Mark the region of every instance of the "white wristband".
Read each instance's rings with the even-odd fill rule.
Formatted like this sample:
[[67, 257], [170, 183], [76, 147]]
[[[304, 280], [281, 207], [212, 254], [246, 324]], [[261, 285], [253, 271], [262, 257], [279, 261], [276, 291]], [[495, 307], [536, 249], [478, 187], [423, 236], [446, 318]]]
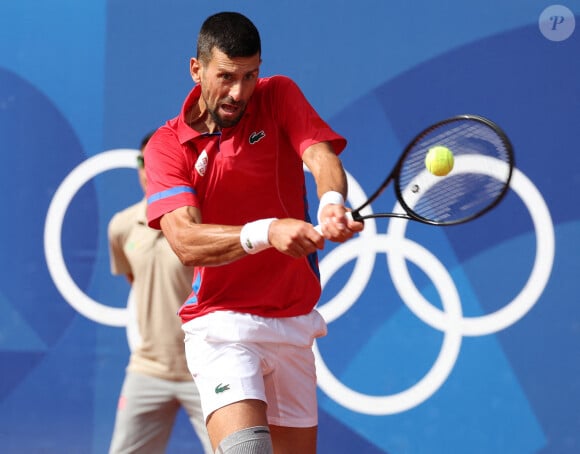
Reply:
[[266, 219], [262, 219], [245, 224], [242, 228], [240, 235], [240, 243], [247, 254], [255, 254], [271, 247], [268, 237], [270, 224], [278, 218], [268, 218]]
[[340, 192], [334, 191], [329, 191], [324, 193], [320, 199], [318, 211], [317, 216], [318, 224], [322, 224], [321, 217], [321, 212], [324, 206], [329, 204], [333, 204], [344, 205], [344, 198]]

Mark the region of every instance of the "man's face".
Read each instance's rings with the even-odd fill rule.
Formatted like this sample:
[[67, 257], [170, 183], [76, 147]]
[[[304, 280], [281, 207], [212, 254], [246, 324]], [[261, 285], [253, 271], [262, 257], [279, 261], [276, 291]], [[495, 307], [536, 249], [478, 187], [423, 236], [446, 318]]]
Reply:
[[210, 62], [203, 63], [201, 60], [191, 59], [191, 73], [195, 82], [201, 85], [201, 92], [200, 107], [207, 109], [214, 123], [221, 128], [234, 126], [239, 122], [246, 108], [248, 102], [255, 88], [258, 78], [261, 59], [259, 54], [249, 57], [242, 57], [230, 58], [222, 52], [214, 48]]

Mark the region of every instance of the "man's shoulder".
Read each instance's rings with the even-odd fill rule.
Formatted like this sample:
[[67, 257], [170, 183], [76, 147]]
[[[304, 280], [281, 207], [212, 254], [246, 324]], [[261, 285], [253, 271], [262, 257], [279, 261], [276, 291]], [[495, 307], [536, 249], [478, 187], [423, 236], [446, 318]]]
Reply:
[[169, 142], [175, 141], [178, 135], [178, 117], [171, 119], [157, 129], [150, 139], [147, 145], [148, 148], [152, 147], [156, 145], [161, 144], [165, 145]]
[[296, 84], [290, 77], [283, 75], [275, 75], [267, 77], [263, 77], [259, 79], [258, 88], [266, 90], [268, 89], [283, 88], [292, 86], [296, 86]]
[[283, 75], [274, 75], [272, 76], [260, 78], [258, 83], [254, 92], [256, 96], [258, 103], [280, 104], [281, 103], [295, 102], [300, 96], [301, 91], [298, 86], [290, 77]]

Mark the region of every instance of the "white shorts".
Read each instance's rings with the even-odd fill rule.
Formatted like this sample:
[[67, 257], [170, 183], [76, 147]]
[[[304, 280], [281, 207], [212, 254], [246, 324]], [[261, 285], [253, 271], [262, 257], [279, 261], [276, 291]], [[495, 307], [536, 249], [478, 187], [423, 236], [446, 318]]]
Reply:
[[214, 312], [187, 322], [182, 327], [185, 334], [185, 347], [188, 366], [200, 392], [202, 408], [205, 420], [215, 410], [232, 403], [248, 399], [258, 399], [267, 403], [268, 424], [289, 427], [312, 427], [318, 424], [316, 389], [316, 375], [312, 346], [314, 339], [326, 335], [326, 323], [318, 311], [314, 310], [309, 314], [297, 317], [279, 318], [266, 318], [253, 315], [226, 311]]

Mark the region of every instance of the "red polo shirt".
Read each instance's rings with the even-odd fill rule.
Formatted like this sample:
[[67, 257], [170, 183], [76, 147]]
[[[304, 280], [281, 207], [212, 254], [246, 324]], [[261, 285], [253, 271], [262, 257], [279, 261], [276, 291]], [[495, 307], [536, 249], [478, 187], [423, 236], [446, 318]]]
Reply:
[[[254, 220], [271, 217], [309, 220], [301, 154], [312, 144], [329, 140], [338, 154], [346, 146], [346, 140], [334, 132], [316, 113], [294, 82], [282, 75], [260, 79], [239, 123], [216, 134], [200, 134], [186, 124], [184, 115], [200, 95], [200, 87], [196, 86], [186, 99], [180, 114], [158, 130], [148, 143], [146, 152], [148, 220], [152, 227], [159, 228], [159, 220], [166, 213], [184, 206], [194, 206], [200, 209], [204, 223], [231, 225], [241, 225]], [[191, 295], [179, 312], [183, 321], [217, 310], [230, 310], [270, 317], [298, 316], [310, 312], [320, 297], [320, 285], [316, 253], [306, 258], [294, 259], [272, 248], [254, 255], [250, 255], [230, 264], [214, 267], [196, 267]]]

